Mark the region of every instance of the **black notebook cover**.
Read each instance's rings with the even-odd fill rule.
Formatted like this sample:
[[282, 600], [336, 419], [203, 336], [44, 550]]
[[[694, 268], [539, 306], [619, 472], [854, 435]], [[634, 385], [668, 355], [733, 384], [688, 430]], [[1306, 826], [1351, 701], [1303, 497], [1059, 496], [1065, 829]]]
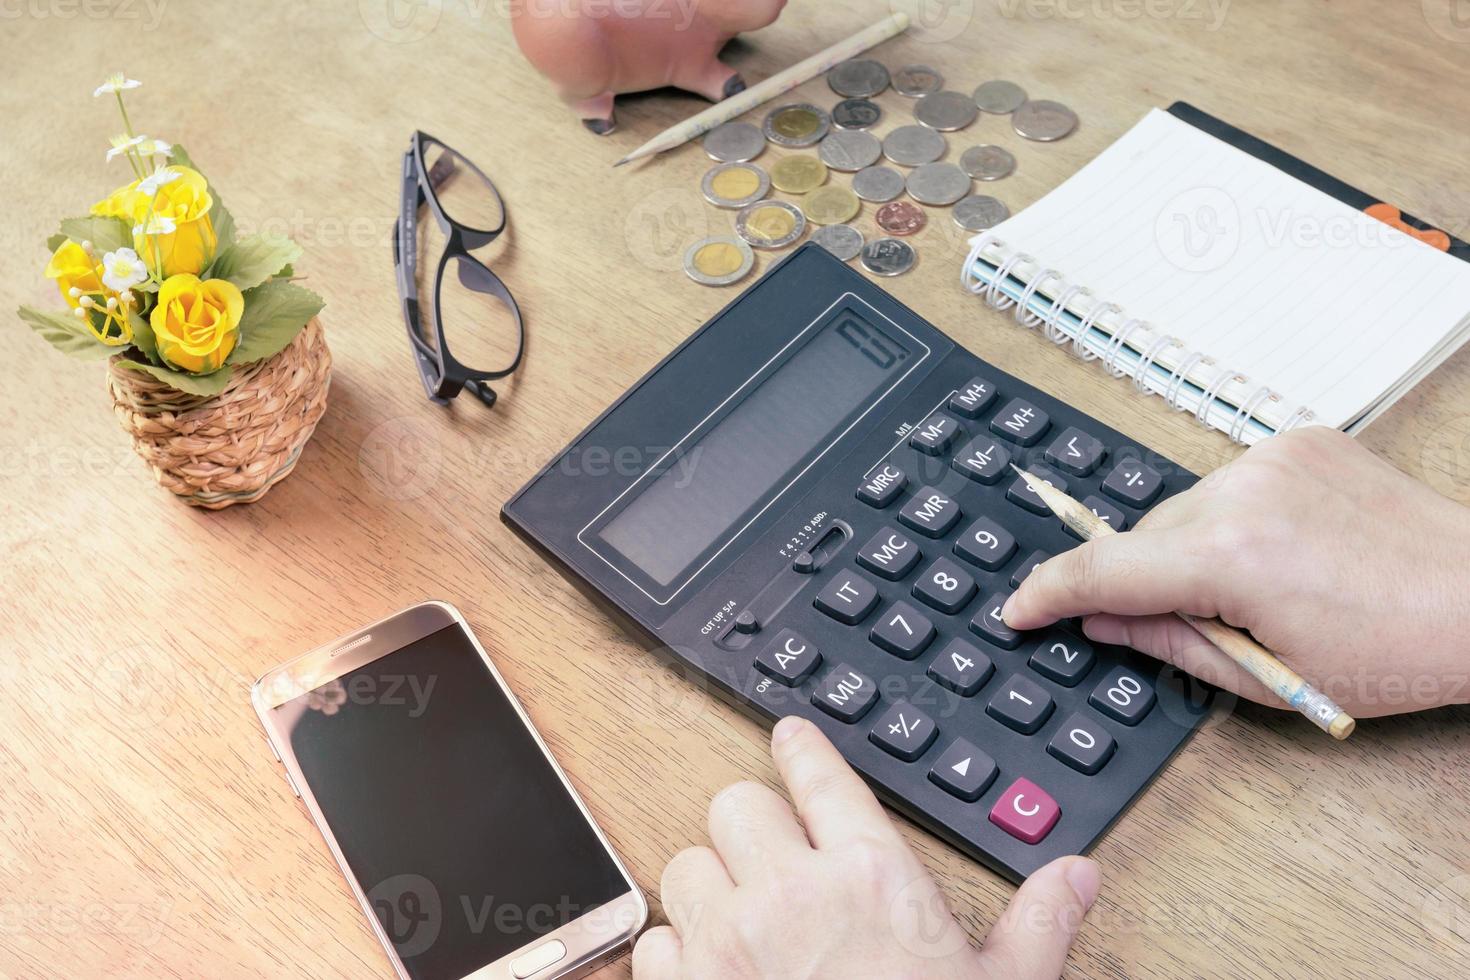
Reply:
[[[1364, 210], [1373, 204], [1386, 203], [1334, 177], [1306, 162], [1205, 112], [1186, 102], [1177, 101], [1168, 108], [1169, 113], [1203, 131], [1279, 169], [1357, 210]], [[1448, 253], [1470, 263], [1470, 244], [1444, 232], [1449, 241]], [[1442, 230], [1409, 214], [1400, 212], [1401, 220], [1409, 227], [1420, 230]]]

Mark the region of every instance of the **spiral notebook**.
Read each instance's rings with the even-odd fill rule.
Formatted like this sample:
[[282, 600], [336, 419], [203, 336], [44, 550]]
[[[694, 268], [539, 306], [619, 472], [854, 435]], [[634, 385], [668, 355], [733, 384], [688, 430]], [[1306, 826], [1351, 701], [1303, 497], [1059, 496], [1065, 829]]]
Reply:
[[1182, 102], [1166, 112], [1155, 109], [1108, 149], [1040, 201], [974, 238], [961, 275], [966, 288], [1083, 358], [1100, 360], [1104, 368], [1246, 444], [1302, 424], [1326, 424], [1356, 433], [1470, 338], [1470, 247], [1284, 153]]

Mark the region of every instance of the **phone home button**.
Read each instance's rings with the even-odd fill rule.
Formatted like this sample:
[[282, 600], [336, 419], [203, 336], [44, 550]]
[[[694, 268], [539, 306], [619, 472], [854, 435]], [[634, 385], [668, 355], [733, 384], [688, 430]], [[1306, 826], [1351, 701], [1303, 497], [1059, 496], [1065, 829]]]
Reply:
[[556, 963], [566, 956], [567, 950], [564, 944], [558, 940], [551, 940], [510, 963], [512, 972], [516, 978], [526, 978]]

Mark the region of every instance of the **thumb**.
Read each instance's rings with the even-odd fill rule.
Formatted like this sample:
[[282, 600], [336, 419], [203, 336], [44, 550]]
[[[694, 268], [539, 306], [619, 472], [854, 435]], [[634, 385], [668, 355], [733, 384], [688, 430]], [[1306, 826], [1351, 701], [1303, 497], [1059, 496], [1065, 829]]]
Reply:
[[1085, 915], [1097, 896], [1100, 886], [1100, 869], [1094, 861], [1080, 857], [1062, 857], [1034, 872], [1021, 887], [1007, 909], [993, 927], [981, 951], [981, 962], [988, 975], [1016, 980], [1051, 980], [1059, 976]]

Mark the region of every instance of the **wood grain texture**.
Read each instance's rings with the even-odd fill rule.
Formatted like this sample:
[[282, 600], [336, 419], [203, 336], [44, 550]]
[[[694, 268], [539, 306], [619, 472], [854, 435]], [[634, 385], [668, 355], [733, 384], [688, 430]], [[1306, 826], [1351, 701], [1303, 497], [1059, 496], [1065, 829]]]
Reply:
[[[153, 486], [109, 413], [101, 365], [66, 361], [12, 322], [0, 412], [6, 598], [0, 610], [0, 830], [0, 973], [9, 976], [387, 976], [387, 965], [339, 875], [270, 757], [248, 703], [248, 685], [267, 666], [428, 595], [452, 600], [467, 614], [648, 893], [674, 851], [703, 838], [707, 799], [734, 779], [774, 780], [762, 730], [662, 668], [499, 523], [498, 505], [615, 396], [735, 293], [698, 287], [676, 270], [685, 244], [729, 222], [697, 196], [706, 161], [697, 144], [612, 173], [610, 162], [702, 104], [676, 92], [622, 100], [619, 133], [599, 141], [575, 123], [513, 49], [505, 6], [486, 0], [428, 0], [392, 27], [384, 0], [310, 4], [39, 0], [6, 8], [0, 38], [6, 129], [0, 153], [12, 200], [0, 231], [7, 302], [53, 303], [42, 244], [60, 216], [78, 213], [123, 177], [101, 161], [116, 110], [87, 92], [116, 66], [146, 83], [129, 101], [140, 130], [187, 145], [245, 228], [290, 232], [307, 250], [298, 268], [329, 301], [324, 317], [335, 361], [330, 407], [295, 473], [259, 503], [215, 514], [187, 509]], [[1470, 711], [1365, 722], [1348, 743], [1331, 743], [1296, 716], [1243, 705], [1201, 733], [1097, 849], [1105, 887], [1069, 963], [1074, 976], [1305, 975], [1452, 976], [1470, 955]], [[1184, 98], [1462, 236], [1469, 235], [1470, 31], [1445, 0], [1400, 3], [1155, 0], [959, 0], [875, 53], [890, 66], [925, 61], [963, 90], [996, 76], [1072, 105], [1083, 126], [1058, 145], [1024, 144], [991, 118], [951, 142], [996, 140], [1018, 153], [1019, 171], [993, 189], [1015, 210], [1056, 186], [1152, 107]], [[492, 412], [466, 398], [446, 411], [425, 402], [403, 340], [389, 250], [400, 155], [416, 126], [455, 144], [494, 175], [511, 208], [511, 228], [494, 266], [522, 302], [531, 337], [527, 361]], [[1204, 473], [1234, 456], [1229, 443], [987, 311], [956, 286], [962, 239], [939, 214], [920, 241], [918, 269], [884, 286], [981, 355]], [[1453, 498], [1470, 502], [1470, 353], [1460, 352], [1361, 437], [1374, 451]], [[734, 45], [727, 56], [751, 79], [764, 77], [887, 13], [883, 0], [795, 1], [777, 24]], [[923, 833], [905, 829], [973, 934], [981, 937], [1013, 889]], [[906, 120], [908, 103], [889, 91], [880, 131]], [[793, 96], [834, 102], [821, 79]]]

